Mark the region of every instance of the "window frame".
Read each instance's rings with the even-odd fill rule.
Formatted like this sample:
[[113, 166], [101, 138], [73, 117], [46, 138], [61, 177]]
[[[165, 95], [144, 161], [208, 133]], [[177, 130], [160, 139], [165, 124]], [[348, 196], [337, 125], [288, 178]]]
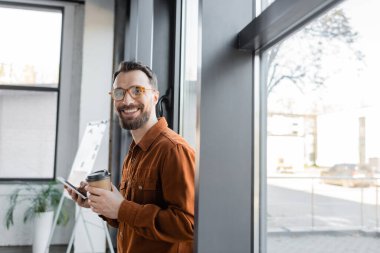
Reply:
[[345, 0], [277, 0], [269, 6], [258, 16], [252, 20], [249, 24], [238, 33], [238, 49], [246, 50], [250, 50], [256, 53], [269, 48], [278, 42], [289, 36], [307, 23], [313, 20], [320, 15], [338, 4]]
[[[199, 142], [198, 139], [197, 132], [199, 128], [199, 119], [195, 116], [195, 121], [191, 128], [185, 128], [190, 121], [186, 116], [189, 112], [190, 108], [194, 109], [193, 113], [199, 116], [200, 82], [200, 59], [199, 61], [200, 53], [200, 39], [199, 25], [201, 21], [199, 17], [200, 13], [200, 1], [195, 1], [191, 3], [196, 3], [196, 16], [191, 18], [195, 18], [195, 27], [197, 27], [196, 50], [196, 61], [193, 63], [196, 71], [194, 83], [195, 86], [194, 93], [190, 95], [186, 93], [190, 81], [186, 73], [188, 69], [188, 65], [192, 65], [187, 60], [188, 56], [186, 50], [189, 34], [187, 27], [189, 15], [189, 11], [188, 6], [189, 0], [182, 0], [180, 5], [181, 11], [181, 16], [179, 19], [181, 29], [180, 38], [180, 64], [178, 92], [178, 132], [188, 141], [191, 146], [195, 148]], [[193, 101], [190, 106], [184, 102]], [[195, 44], [189, 46], [194, 46]]]
[[[267, 141], [266, 139], [267, 125], [267, 100], [266, 87], [264, 87], [263, 76], [264, 71], [261, 66], [262, 54], [265, 50], [270, 48], [278, 42], [287, 38], [306, 24], [343, 1], [344, 0], [276, 0], [264, 10], [253, 11], [259, 14], [237, 34], [237, 48], [240, 50], [251, 51], [253, 59], [253, 74], [254, 72], [253, 85], [254, 98], [253, 105], [253, 127], [252, 131], [253, 141], [252, 160], [253, 158], [252, 179], [252, 207], [251, 214], [253, 222], [251, 225], [251, 252], [256, 253], [267, 253], [267, 247], [266, 217], [267, 209], [266, 172]], [[261, 8], [261, 0], [256, 0], [256, 9]]]
[[[75, 33], [75, 29], [72, 25], [79, 21], [75, 21], [67, 22], [71, 18], [76, 18], [77, 14], [76, 5], [83, 5], [84, 1], [80, 1], [73, 3], [38, 1], [31, 1], [25, 0], [17, 1], [10, 1], [0, 1], [0, 6], [4, 6], [8, 8], [25, 9], [43, 11], [55, 11], [61, 13], [62, 17], [61, 28], [59, 69], [57, 87], [45, 87], [37, 85], [33, 86], [6, 84], [0, 85], [0, 90], [6, 90], [46, 92], [55, 93], [57, 97], [55, 131], [54, 158], [52, 176], [39, 178], [21, 177], [14, 177], [10, 178], [6, 177], [0, 177], [0, 184], [12, 184], [16, 182], [48, 182], [56, 179], [57, 173], [58, 172], [63, 170], [58, 167], [64, 167], [62, 160], [65, 156], [66, 158], [70, 152], [65, 151], [62, 153], [63, 148], [59, 148], [59, 146], [72, 146], [72, 141], [66, 141], [62, 144], [63, 135], [68, 134], [68, 128], [66, 125], [62, 127], [61, 117], [67, 119], [67, 112], [61, 112], [63, 100], [67, 100], [68, 92], [73, 88], [71, 87], [65, 88], [65, 94], [62, 94], [62, 74], [73, 73], [71, 62], [68, 62], [64, 53], [72, 54], [73, 53], [68, 51], [73, 49], [73, 45], [63, 36], [68, 33]], [[73, 141], [77, 146], [77, 136], [73, 134]], [[81, 43], [81, 40], [73, 39], [77, 43]], [[76, 129], [76, 124], [72, 127], [68, 127]], [[74, 116], [75, 120], [76, 122], [76, 116]], [[68, 81], [63, 82], [68, 83]], [[64, 96], [62, 100], [62, 95]]]

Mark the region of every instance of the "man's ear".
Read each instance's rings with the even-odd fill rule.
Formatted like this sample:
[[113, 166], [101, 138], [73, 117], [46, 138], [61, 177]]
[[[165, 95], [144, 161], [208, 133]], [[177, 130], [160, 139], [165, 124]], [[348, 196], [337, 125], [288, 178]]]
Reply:
[[153, 97], [154, 105], [157, 105], [159, 98], [159, 92], [157, 89], [155, 92], [154, 90]]

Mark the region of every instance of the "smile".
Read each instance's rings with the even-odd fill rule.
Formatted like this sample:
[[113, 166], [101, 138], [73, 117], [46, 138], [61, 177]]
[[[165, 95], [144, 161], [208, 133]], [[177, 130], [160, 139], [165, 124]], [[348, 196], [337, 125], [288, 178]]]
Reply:
[[137, 108], [132, 108], [130, 109], [123, 109], [122, 111], [123, 113], [127, 113], [128, 114], [137, 112], [139, 109]]

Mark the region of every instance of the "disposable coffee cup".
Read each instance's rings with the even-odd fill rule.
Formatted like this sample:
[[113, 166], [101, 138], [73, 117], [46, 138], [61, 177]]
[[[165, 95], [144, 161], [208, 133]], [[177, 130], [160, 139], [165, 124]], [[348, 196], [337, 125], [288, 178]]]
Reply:
[[111, 174], [106, 170], [99, 170], [101, 171], [96, 171], [92, 173], [87, 176], [86, 180], [90, 186], [107, 190], [111, 190], [111, 185], [110, 176]]

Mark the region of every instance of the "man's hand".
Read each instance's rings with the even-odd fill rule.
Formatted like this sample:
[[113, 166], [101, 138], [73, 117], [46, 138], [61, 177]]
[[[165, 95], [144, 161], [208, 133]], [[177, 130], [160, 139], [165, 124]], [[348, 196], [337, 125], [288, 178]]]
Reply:
[[[64, 186], [64, 187], [67, 191], [71, 197], [74, 202], [76, 202], [79, 206], [87, 208], [90, 208], [90, 206], [88, 203], [88, 199], [84, 199], [78, 195], [75, 191], [69, 188], [65, 185]], [[87, 183], [82, 181], [80, 184], [80, 187], [78, 187], [78, 191], [83, 192], [85, 196], [86, 194], [84, 188], [87, 184]]]
[[100, 214], [108, 218], [117, 219], [120, 206], [124, 198], [114, 185], [112, 183], [112, 191], [106, 190], [100, 188], [92, 187], [88, 185], [85, 188], [88, 193], [88, 203], [90, 207], [95, 213]]

